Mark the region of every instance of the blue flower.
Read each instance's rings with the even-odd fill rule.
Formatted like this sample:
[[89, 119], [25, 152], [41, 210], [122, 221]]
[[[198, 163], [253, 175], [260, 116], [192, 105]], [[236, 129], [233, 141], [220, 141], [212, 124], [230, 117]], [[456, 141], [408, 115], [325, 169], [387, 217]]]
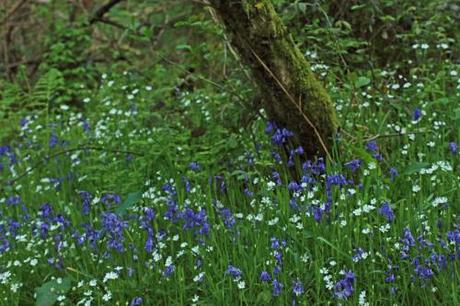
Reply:
[[239, 279], [242, 275], [242, 271], [238, 268], [234, 266], [230, 265], [228, 265], [228, 267], [225, 273], [226, 275], [230, 275], [235, 279]]
[[353, 285], [354, 279], [355, 281], [355, 276], [353, 272], [349, 271], [348, 270], [345, 274], [344, 278], [340, 280], [335, 284], [334, 289], [334, 296], [338, 299], [346, 299], [351, 296], [354, 290]]
[[262, 282], [267, 282], [271, 280], [271, 278], [268, 272], [266, 271], [262, 271], [260, 275], [260, 278]]
[[458, 144], [455, 142], [450, 142], [449, 144], [449, 148], [452, 153], [456, 154], [458, 151]]
[[108, 236], [107, 247], [110, 249], [114, 249], [119, 252], [124, 252], [123, 240], [124, 242], [123, 231], [129, 224], [125, 221], [121, 220], [119, 216], [114, 213], [106, 213], [106, 212], [102, 214], [102, 223], [104, 231]]
[[173, 264], [169, 264], [171, 265], [166, 266], [165, 270], [163, 272], [163, 276], [168, 277], [166, 278], [170, 277], [175, 270], [175, 265]]
[[362, 160], [358, 159], [355, 159], [350, 161], [346, 163], [345, 162], [345, 166], [351, 170], [352, 172], [356, 172], [360, 167], [362, 164]]
[[304, 291], [303, 284], [298, 280], [296, 280], [293, 285], [293, 293], [297, 296], [301, 295]]
[[189, 164], [188, 168], [191, 170], [196, 172], [200, 170], [201, 168], [201, 167], [198, 162], [194, 161], [193, 161]]
[[366, 149], [369, 151], [373, 152], [377, 152], [378, 150], [378, 146], [376, 141], [374, 140], [369, 141], [366, 145]]
[[379, 213], [387, 218], [388, 222], [390, 222], [394, 220], [395, 218], [395, 216], [391, 207], [388, 202], [384, 202], [380, 208], [379, 211]]
[[142, 297], [136, 297], [130, 302], [129, 306], [137, 306], [141, 305], [143, 301]]
[[393, 181], [396, 176], [398, 176], [398, 172], [397, 169], [392, 167], [392, 168], [389, 169], [390, 177], [392, 181]]
[[280, 295], [282, 290], [284, 286], [282, 283], [281, 283], [276, 279], [274, 279], [272, 284], [273, 288], [272, 293], [273, 296], [278, 296]]
[[416, 107], [413, 111], [413, 121], [418, 121], [422, 116], [422, 111], [421, 109], [417, 107], [417, 109]]

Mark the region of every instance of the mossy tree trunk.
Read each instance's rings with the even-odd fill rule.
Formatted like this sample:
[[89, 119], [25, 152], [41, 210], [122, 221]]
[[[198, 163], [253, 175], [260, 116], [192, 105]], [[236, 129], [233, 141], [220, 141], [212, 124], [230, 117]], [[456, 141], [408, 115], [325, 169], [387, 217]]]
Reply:
[[261, 93], [264, 106], [271, 120], [279, 126], [287, 127], [298, 135], [298, 141], [304, 148], [309, 157], [327, 154], [331, 146], [338, 124], [330, 98], [321, 83], [317, 80], [312, 72], [309, 64], [295, 44], [292, 37], [282, 23], [273, 6], [269, 0], [209, 0], [211, 5], [225, 26], [233, 46], [239, 54], [243, 62], [250, 66]]

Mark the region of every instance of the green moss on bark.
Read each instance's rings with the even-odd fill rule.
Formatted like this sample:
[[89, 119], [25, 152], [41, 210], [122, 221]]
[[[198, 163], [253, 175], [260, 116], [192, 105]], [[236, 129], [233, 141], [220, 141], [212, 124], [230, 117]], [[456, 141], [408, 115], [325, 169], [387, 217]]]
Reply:
[[[312, 72], [309, 64], [295, 44], [293, 39], [281, 21], [273, 6], [269, 0], [245, 0], [241, 1], [211, 0], [213, 6], [230, 34], [232, 44], [237, 50], [244, 62], [251, 66], [255, 78], [260, 88], [266, 110], [270, 118], [278, 124], [289, 128], [297, 133], [299, 142], [304, 148], [309, 156], [312, 156], [325, 153], [319, 139], [314, 130], [306, 120], [302, 112], [309, 118], [316, 128], [328, 148], [332, 145], [332, 140], [338, 125], [333, 106], [329, 96], [321, 83], [317, 80]], [[280, 81], [291, 97], [286, 94], [277, 81]], [[301, 104], [302, 113], [293, 102]], [[267, 66], [271, 72], [267, 71]]]

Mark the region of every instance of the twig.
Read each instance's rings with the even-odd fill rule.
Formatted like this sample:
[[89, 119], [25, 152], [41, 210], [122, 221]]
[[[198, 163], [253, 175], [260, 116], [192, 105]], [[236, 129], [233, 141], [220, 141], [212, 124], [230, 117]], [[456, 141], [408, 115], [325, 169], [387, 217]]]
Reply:
[[374, 140], [379, 138], [396, 137], [408, 136], [409, 135], [432, 133], [433, 132], [429, 130], [427, 131], [418, 131], [402, 133], [395, 133], [383, 134], [379, 134], [363, 139], [363, 140], [367, 142], [368, 141]]
[[124, 0], [110, 0], [109, 2], [102, 6], [90, 17], [88, 21], [90, 25], [95, 23], [101, 20], [105, 14], [109, 12], [113, 7]]
[[1, 182], [1, 185], [7, 185], [5, 184], [12, 185], [16, 183], [16, 182], [25, 177], [34, 170], [42, 166], [47, 163], [47, 160], [72, 152], [79, 151], [87, 150], [100, 151], [115, 153], [119, 153], [128, 154], [139, 156], [145, 156], [145, 154], [137, 152], [131, 151], [118, 150], [108, 149], [101, 147], [93, 146], [82, 146], [74, 148], [61, 151], [54, 154], [48, 155], [43, 156], [40, 161], [36, 163], [31, 167], [21, 174], [15, 178], [5, 182]]
[[9, 19], [10, 18], [16, 13], [16, 11], [20, 9], [28, 0], [24, 0], [16, 2], [16, 4], [7, 12], [5, 17], [4, 18], [0, 23], [0, 25], [2, 25], [6, 23]]

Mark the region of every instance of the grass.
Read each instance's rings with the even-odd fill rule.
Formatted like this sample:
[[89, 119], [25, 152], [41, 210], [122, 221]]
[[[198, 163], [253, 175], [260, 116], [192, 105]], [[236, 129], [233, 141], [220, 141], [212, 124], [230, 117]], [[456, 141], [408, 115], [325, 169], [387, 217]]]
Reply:
[[[213, 102], [223, 99], [222, 94], [210, 90], [182, 93], [163, 104], [156, 103], [166, 95], [166, 90], [130, 73], [103, 75], [98, 86], [86, 100], [85, 110], [48, 105], [49, 113], [26, 116], [12, 141], [0, 149], [0, 187], [0, 305], [137, 305], [286, 305], [295, 302], [299, 305], [408, 305], [459, 304], [460, 231], [458, 220], [460, 156], [453, 143], [460, 139], [458, 108], [458, 66], [444, 61], [403, 77], [392, 71], [363, 72], [360, 80], [353, 77], [337, 83], [325, 70], [324, 76], [336, 105], [342, 126], [334, 152], [334, 161], [304, 163], [305, 156], [296, 153], [289, 167], [289, 136], [281, 147], [272, 142], [272, 133], [265, 133], [266, 122], [259, 118], [246, 130], [231, 134], [221, 125], [219, 105]], [[205, 134], [197, 138], [191, 135], [195, 126], [205, 127]], [[350, 169], [350, 160], [359, 160], [357, 169]], [[422, 111], [421, 118], [413, 119], [416, 107]], [[294, 184], [293, 172], [305, 177]], [[269, 280], [261, 280], [262, 271], [268, 272]], [[281, 162], [273, 158], [273, 152], [280, 153]]]

